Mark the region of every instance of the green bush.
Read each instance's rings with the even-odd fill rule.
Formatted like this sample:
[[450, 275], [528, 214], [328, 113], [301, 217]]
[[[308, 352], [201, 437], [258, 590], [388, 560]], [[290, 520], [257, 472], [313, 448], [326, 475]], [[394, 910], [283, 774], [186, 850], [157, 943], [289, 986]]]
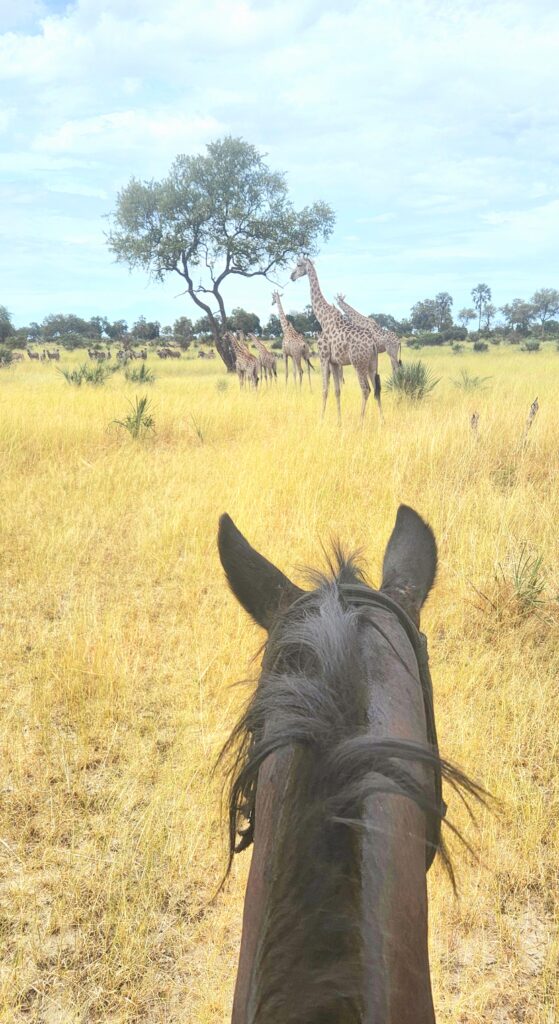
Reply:
[[4, 366], [8, 366], [12, 363], [13, 359], [13, 353], [11, 348], [6, 345], [0, 345], [0, 367]]
[[460, 389], [469, 392], [474, 390], [483, 389], [486, 387], [486, 382], [490, 380], [490, 377], [470, 376], [467, 370], [462, 370], [458, 379], [453, 379], [453, 384]]
[[521, 350], [527, 352], [536, 352], [540, 350], [540, 342], [535, 340], [526, 340], [522, 346], [521, 345]]
[[139, 368], [135, 368], [127, 366], [124, 372], [125, 379], [131, 383], [144, 384], [154, 384], [156, 379], [152, 370], [147, 367], [143, 362]]
[[473, 350], [477, 352], [484, 352], [488, 351], [488, 344], [481, 340], [476, 340], [473, 345]]
[[92, 366], [84, 363], [75, 370], [71, 371], [63, 368], [57, 368], [59, 372], [69, 384], [80, 387], [82, 383], [86, 383], [98, 386], [103, 385], [108, 377], [118, 369], [118, 367], [99, 363]]
[[388, 390], [395, 391], [399, 398], [407, 398], [416, 402], [427, 398], [441, 378], [433, 378], [426, 366], [420, 361], [400, 365], [388, 381], [386, 386]]
[[151, 414], [149, 400], [146, 395], [140, 398], [136, 397], [135, 404], [129, 403], [131, 407], [131, 412], [122, 420], [113, 420], [115, 424], [122, 427], [128, 431], [133, 438], [137, 439], [144, 435], [149, 431], [154, 429], [154, 419]]

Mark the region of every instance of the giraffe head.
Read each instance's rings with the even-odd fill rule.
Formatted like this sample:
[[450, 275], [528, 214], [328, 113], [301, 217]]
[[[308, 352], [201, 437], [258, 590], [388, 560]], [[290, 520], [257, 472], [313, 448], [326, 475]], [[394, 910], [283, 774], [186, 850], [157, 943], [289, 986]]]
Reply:
[[345, 295], [341, 293], [338, 293], [335, 297], [335, 301], [339, 304], [345, 301]]
[[310, 263], [309, 257], [301, 256], [298, 260], [297, 264], [290, 277], [293, 282], [303, 276], [307, 275], [308, 271], [308, 267]]
[[279, 306], [280, 300], [280, 296], [279, 291], [275, 290], [272, 294], [272, 305], [275, 305]]

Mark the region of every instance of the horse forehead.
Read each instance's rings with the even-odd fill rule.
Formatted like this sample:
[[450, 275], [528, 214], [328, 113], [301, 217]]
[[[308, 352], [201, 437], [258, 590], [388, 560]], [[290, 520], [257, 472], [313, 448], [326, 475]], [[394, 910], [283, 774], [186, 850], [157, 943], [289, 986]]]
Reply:
[[361, 613], [363, 622], [369, 627], [361, 631], [362, 652], [373, 673], [378, 677], [387, 673], [390, 677], [404, 677], [416, 684], [420, 683], [417, 659], [412, 643], [403, 626], [394, 613], [387, 609], [379, 608], [363, 608]]

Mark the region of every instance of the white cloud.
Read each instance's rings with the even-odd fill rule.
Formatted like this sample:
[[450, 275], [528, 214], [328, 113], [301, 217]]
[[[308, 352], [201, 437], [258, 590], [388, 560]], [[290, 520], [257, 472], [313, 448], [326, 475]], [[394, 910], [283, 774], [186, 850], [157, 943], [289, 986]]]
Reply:
[[[528, 265], [547, 279], [553, 232], [557, 231], [559, 116], [554, 100], [558, 85], [559, 12], [550, 0], [403, 0], [398, 4], [363, 0], [161, 0], [155, 8], [151, 0], [79, 0], [54, 14], [52, 4], [23, 0], [18, 6], [0, 0], [0, 71], [4, 103], [0, 118], [0, 181], [17, 182], [26, 207], [34, 205], [39, 234], [69, 238], [49, 204], [68, 204], [77, 239], [91, 238], [89, 216], [112, 208], [117, 189], [132, 175], [162, 177], [177, 152], [200, 151], [208, 140], [226, 133], [242, 135], [268, 153], [271, 165], [285, 170], [297, 204], [325, 197], [338, 211], [338, 232], [324, 259], [330, 280], [352, 277], [367, 294], [366, 278], [383, 281], [384, 294], [392, 297], [409, 286], [427, 287], [417, 263], [423, 261], [438, 291], [438, 274], [454, 280], [490, 260], [491, 267], [507, 266], [510, 279]], [[12, 235], [28, 229], [9, 213], [18, 203], [13, 192], [5, 228]], [[269, 286], [256, 283], [238, 294], [268, 297]]]

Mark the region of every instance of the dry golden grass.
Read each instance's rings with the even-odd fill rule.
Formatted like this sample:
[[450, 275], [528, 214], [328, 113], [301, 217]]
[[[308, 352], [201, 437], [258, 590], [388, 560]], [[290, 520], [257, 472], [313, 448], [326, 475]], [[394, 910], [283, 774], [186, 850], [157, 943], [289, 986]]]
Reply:
[[[219, 513], [227, 510], [255, 545], [288, 572], [298, 565], [322, 563], [320, 541], [338, 535], [348, 547], [363, 547], [375, 582], [399, 501], [410, 503], [432, 523], [439, 542], [440, 574], [422, 621], [429, 636], [441, 749], [504, 801], [500, 817], [481, 813], [477, 833], [451, 798], [449, 812], [481, 854], [477, 864], [455, 849], [460, 898], [456, 900], [438, 865], [430, 873], [431, 957], [438, 1020], [444, 1024], [550, 1024], [556, 1018], [557, 982], [559, 577], [558, 405], [559, 355], [551, 347], [533, 356], [511, 349], [454, 357], [449, 351], [421, 353], [441, 381], [431, 399], [415, 408], [385, 395], [386, 425], [380, 430], [372, 400], [363, 432], [358, 425], [359, 393], [351, 370], [346, 371], [341, 431], [336, 426], [332, 395], [324, 425], [319, 424], [319, 375], [312, 394], [278, 387], [243, 393], [217, 366], [186, 359], [172, 366], [149, 358], [159, 379], [153, 389], [136, 389], [117, 375], [103, 388], [71, 388], [51, 366], [28, 362], [0, 372], [0, 594], [2, 789], [0, 845], [0, 1021], [70, 1024], [135, 1022], [213, 1024], [229, 1020], [248, 854], [239, 857], [224, 893], [210, 903], [225, 863], [224, 829], [219, 819], [220, 783], [209, 770], [245, 696], [232, 682], [257, 672], [249, 660], [263, 639], [227, 592], [214, 543]], [[149, 390], [157, 432], [141, 443], [110, 424], [126, 412], [126, 398]], [[542, 556], [545, 590], [536, 605], [517, 595], [512, 571], [522, 552]], [[492, 377], [489, 389], [464, 396], [449, 381], [463, 368]], [[538, 393], [541, 407], [525, 447], [520, 444], [528, 407]], [[480, 412], [479, 438], [470, 431], [469, 414]]]

